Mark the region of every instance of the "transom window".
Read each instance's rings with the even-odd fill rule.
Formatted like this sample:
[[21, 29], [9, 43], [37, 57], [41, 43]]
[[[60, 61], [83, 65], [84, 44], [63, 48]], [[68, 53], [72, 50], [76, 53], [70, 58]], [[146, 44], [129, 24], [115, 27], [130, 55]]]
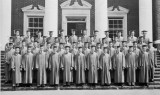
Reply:
[[[37, 31], [41, 31], [43, 33], [43, 17], [28, 17], [28, 29], [31, 33], [31, 37], [32, 36], [36, 37], [37, 35]], [[44, 34], [42, 34], [42, 35], [43, 35]]]
[[[116, 36], [118, 31], [119, 31], [123, 31], [123, 17], [110, 17], [108, 18], [109, 22], [108, 20], [109, 24], [110, 36], [112, 38], [114, 38]], [[124, 32], [122, 32], [122, 33], [123, 33]]]

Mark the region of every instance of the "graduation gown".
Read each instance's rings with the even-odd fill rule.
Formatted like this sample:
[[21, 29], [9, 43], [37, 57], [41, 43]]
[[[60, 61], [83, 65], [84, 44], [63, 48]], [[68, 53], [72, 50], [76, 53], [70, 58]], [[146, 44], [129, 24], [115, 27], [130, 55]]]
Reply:
[[46, 56], [45, 52], [40, 53], [40, 51], [36, 56], [36, 61], [35, 62], [37, 70], [38, 68], [37, 77], [37, 84], [39, 85], [46, 84], [47, 80], [45, 79], [47, 79], [46, 76], [46, 70], [47, 66], [46, 61]]
[[43, 38], [42, 37], [38, 37], [34, 40], [37, 41], [40, 43], [38, 44], [42, 44], [43, 40]]
[[81, 40], [82, 38], [82, 43], [89, 42], [90, 40], [91, 39], [87, 36], [82, 36]]
[[59, 43], [66, 43], [65, 38], [66, 37], [59, 37]]
[[94, 41], [97, 45], [97, 43], [101, 43], [101, 39], [97, 37], [94, 37]]
[[22, 67], [24, 70], [24, 75], [23, 80], [24, 78], [23, 83], [27, 84], [30, 83], [31, 85], [33, 77], [32, 75], [33, 65], [34, 64], [33, 55], [32, 53], [26, 53], [22, 58]]
[[21, 46], [21, 38], [22, 37], [18, 36], [14, 38], [14, 46]]
[[122, 47], [121, 50], [122, 53], [126, 56], [126, 55], [128, 52], [128, 48], [126, 47]]
[[21, 53], [22, 57], [26, 52], [27, 54], [27, 47], [22, 47], [21, 49]]
[[134, 82], [135, 84], [136, 80], [136, 54], [133, 52], [129, 53], [127, 53], [126, 56], [126, 61], [127, 75], [127, 82], [130, 83]]
[[49, 58], [49, 62], [50, 76], [50, 83], [51, 85], [58, 84], [59, 84], [59, 75], [60, 61], [60, 57], [58, 53], [57, 52], [55, 53], [51, 53]]
[[149, 81], [149, 71], [148, 73], [149, 69], [149, 64], [150, 60], [149, 62], [149, 56], [148, 52], [142, 52], [140, 55], [139, 64], [140, 70], [140, 74], [139, 79], [140, 77], [139, 82], [142, 83], [148, 83]]
[[125, 57], [123, 53], [121, 52], [117, 53], [117, 51], [114, 56], [113, 65], [114, 71], [115, 69], [114, 74], [114, 79], [115, 83], [124, 83], [124, 75], [125, 61]]
[[137, 41], [137, 37], [133, 36], [132, 38], [131, 36], [131, 42]]
[[11, 63], [12, 73], [12, 83], [15, 84], [22, 83], [22, 74], [21, 69], [22, 71], [22, 66], [21, 61], [22, 63], [22, 58], [20, 54], [14, 54], [11, 59]]
[[31, 38], [30, 37], [26, 37], [24, 38], [26, 45], [31, 42]]
[[73, 67], [73, 57], [72, 53], [65, 53], [62, 55], [61, 62], [61, 66], [59, 67], [63, 68], [63, 83], [65, 84], [67, 82], [72, 82], [73, 77], [71, 72]]
[[5, 62], [6, 60], [5, 65], [5, 77], [6, 81], [11, 80], [11, 59], [15, 51], [16, 50], [13, 49], [6, 51], [5, 56]]
[[103, 45], [104, 43], [108, 45], [109, 45], [109, 43], [111, 40], [112, 39], [108, 37], [104, 37], [106, 38], [103, 38], [103, 43], [104, 41]]
[[103, 52], [103, 50], [101, 49], [97, 49], [96, 52], [98, 56], [99, 59], [100, 57], [100, 56]]
[[47, 43], [50, 42], [51, 44], [55, 43], [55, 38], [53, 37], [48, 37], [46, 41]]
[[73, 37], [73, 35], [69, 37], [69, 41], [72, 45], [73, 42], [77, 42], [77, 36], [75, 34]]
[[85, 75], [86, 63], [86, 59], [84, 54], [82, 53], [78, 54], [75, 56], [75, 63], [76, 77], [76, 83], [78, 84], [85, 83]]
[[103, 53], [100, 57], [100, 69], [102, 70], [101, 73], [101, 83], [102, 85], [106, 84], [110, 84], [111, 82], [110, 70], [112, 69], [111, 59], [109, 54], [107, 53], [108, 54]]
[[91, 83], [98, 83], [98, 71], [97, 71], [99, 67], [99, 59], [97, 53], [93, 52], [95, 53], [89, 53], [87, 58], [87, 62], [88, 76], [88, 82]]

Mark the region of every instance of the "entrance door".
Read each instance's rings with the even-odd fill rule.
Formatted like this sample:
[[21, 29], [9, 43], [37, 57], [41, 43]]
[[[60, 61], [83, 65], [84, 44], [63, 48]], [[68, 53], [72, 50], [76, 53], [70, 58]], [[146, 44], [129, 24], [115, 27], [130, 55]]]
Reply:
[[72, 35], [71, 30], [74, 29], [76, 30], [76, 35], [78, 36], [82, 36], [83, 32], [84, 29], [85, 31], [86, 27], [86, 23], [68, 23], [67, 26], [67, 35], [70, 35], [68, 36]]

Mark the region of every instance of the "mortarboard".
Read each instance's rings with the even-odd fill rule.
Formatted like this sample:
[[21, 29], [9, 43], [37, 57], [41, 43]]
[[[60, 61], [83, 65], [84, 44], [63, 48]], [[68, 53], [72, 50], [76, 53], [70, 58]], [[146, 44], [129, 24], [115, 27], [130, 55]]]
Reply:
[[141, 32], [149, 32], [145, 30], [144, 30]]
[[100, 32], [97, 30], [93, 31], [96, 32]]

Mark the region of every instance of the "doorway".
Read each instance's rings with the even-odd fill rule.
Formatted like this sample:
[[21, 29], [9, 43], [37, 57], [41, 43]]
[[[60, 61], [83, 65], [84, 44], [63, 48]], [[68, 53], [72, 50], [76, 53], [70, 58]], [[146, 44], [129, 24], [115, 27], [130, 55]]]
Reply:
[[83, 30], [87, 29], [86, 28], [86, 23], [85, 22], [77, 23], [79, 22], [75, 23], [76, 22], [72, 23], [67, 23], [67, 35], [70, 36], [72, 35], [71, 30], [74, 29], [76, 30], [76, 34], [75, 32], [76, 36], [82, 36], [83, 34]]

